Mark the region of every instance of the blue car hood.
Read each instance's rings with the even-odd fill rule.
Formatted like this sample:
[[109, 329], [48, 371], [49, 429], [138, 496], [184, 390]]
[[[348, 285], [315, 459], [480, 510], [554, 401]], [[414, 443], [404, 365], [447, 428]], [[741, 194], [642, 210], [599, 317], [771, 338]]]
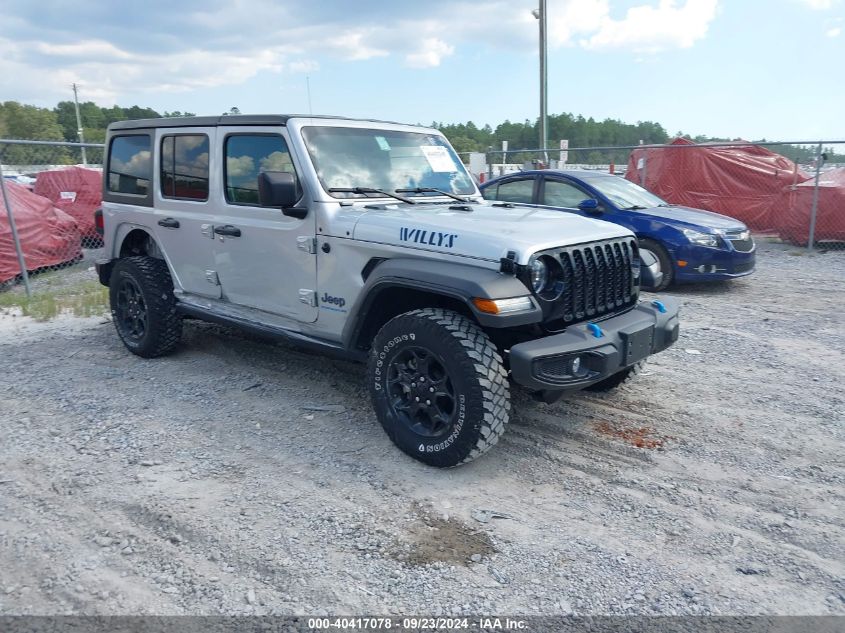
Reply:
[[684, 223], [689, 225], [713, 229], [746, 229], [745, 225], [740, 221], [730, 217], [709, 211], [680, 206], [670, 206], [668, 207], [655, 207], [647, 209], [639, 209], [632, 211], [635, 213]]

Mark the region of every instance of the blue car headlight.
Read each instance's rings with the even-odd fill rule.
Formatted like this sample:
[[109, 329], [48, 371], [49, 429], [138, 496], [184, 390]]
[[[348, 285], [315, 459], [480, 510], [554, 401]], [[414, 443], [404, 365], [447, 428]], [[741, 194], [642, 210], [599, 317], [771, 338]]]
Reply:
[[720, 239], [717, 235], [709, 234], [690, 229], [683, 229], [683, 233], [690, 242], [697, 245], [714, 248], [720, 247], [721, 243]]

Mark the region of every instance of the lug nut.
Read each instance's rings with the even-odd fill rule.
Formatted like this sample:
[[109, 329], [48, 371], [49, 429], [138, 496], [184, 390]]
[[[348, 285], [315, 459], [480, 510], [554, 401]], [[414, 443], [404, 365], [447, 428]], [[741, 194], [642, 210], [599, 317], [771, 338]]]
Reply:
[[418, 398], [417, 396], [415, 399], [416, 402], [419, 402], [420, 400], [419, 396]]
[[426, 405], [431, 405], [431, 401], [430, 400], [426, 400]]
[[430, 392], [434, 393], [433, 392], [435, 391], [434, 387], [430, 387]]

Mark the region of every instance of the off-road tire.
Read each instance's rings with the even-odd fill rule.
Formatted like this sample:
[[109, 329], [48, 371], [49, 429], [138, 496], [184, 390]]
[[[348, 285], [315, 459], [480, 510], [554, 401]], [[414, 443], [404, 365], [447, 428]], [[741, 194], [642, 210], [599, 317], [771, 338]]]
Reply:
[[674, 281], [674, 270], [673, 263], [666, 248], [660, 242], [646, 238], [638, 238], [638, 245], [640, 249], [647, 250], [653, 253], [658, 260], [663, 274], [663, 278], [658, 286], [649, 289], [649, 291], [656, 292], [666, 289]]
[[[133, 256], [118, 260], [114, 266], [110, 279], [109, 287], [111, 313], [119, 336], [129, 351], [144, 358], [152, 358], [165, 355], [173, 351], [180, 341], [182, 332], [182, 320], [176, 309], [172, 280], [166, 263], [162, 260], [146, 256]], [[141, 336], [133, 337], [119, 319], [118, 298], [122, 287], [128, 283], [134, 284], [143, 300], [146, 311], [146, 326]]]
[[[374, 408], [379, 421], [392, 441], [403, 451], [417, 460], [436, 467], [452, 467], [472, 461], [494, 446], [504, 431], [509, 418], [510, 396], [507, 375], [496, 347], [478, 326], [460, 314], [442, 309], [426, 308], [405, 313], [394, 318], [384, 325], [374, 339], [368, 363], [367, 378]], [[403, 354], [422, 349], [433, 355], [448, 375], [454, 394], [455, 407], [449, 425], [440, 437], [427, 437], [414, 431], [392, 405], [390, 374]]]
[[600, 381], [589, 386], [584, 390], [592, 392], [608, 392], [628, 383], [643, 371], [646, 361], [641, 361]]

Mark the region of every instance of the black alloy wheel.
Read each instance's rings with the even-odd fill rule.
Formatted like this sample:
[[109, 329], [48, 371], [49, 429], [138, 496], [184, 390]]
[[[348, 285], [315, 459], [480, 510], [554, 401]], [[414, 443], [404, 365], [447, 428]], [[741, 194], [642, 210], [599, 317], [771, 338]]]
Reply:
[[140, 289], [136, 282], [131, 277], [125, 277], [120, 280], [117, 290], [116, 315], [117, 325], [126, 337], [139, 342], [148, 330], [148, 322], [147, 307]]
[[442, 360], [429, 350], [421, 347], [406, 347], [392, 359], [388, 369], [387, 386], [390, 406], [395, 416], [411, 430], [421, 436], [429, 438], [436, 438], [445, 434], [451, 429], [456, 409], [456, 400], [454, 387]]

